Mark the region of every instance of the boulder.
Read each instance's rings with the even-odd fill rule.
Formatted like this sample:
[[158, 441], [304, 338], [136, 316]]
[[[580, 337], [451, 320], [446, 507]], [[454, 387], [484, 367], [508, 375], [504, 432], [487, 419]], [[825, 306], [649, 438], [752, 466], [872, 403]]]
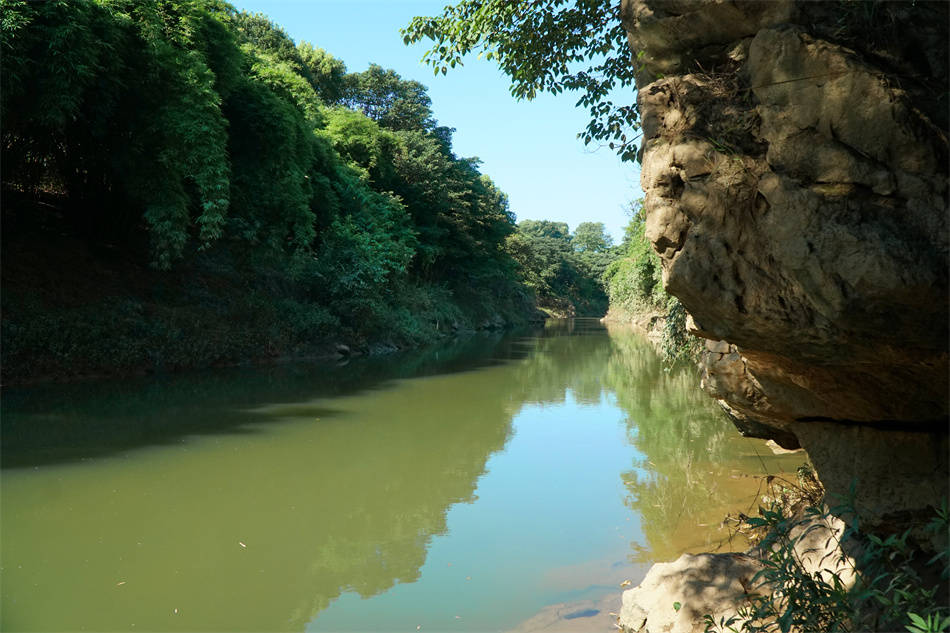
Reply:
[[671, 563], [660, 563], [653, 566], [639, 586], [624, 592], [619, 623], [623, 630], [629, 633], [703, 633], [705, 629], [704, 616], [709, 615], [718, 622], [719, 618], [733, 616], [734, 606], [743, 602], [751, 589], [753, 576], [762, 568], [760, 562], [747, 554], [684, 554]]
[[[628, 633], [705, 633], [708, 615], [716, 624], [737, 616], [737, 610], [756, 597], [771, 594], [772, 590], [764, 578], [755, 576], [764, 568], [763, 561], [770, 552], [758, 546], [743, 554], [683, 554], [675, 562], [655, 564], [639, 586], [624, 592], [618, 626]], [[843, 520], [827, 515], [800, 521], [788, 531], [788, 540], [793, 543], [794, 559], [799, 563], [799, 574], [810, 576], [817, 574], [831, 585], [833, 574], [846, 587], [851, 587], [856, 579], [854, 572], [855, 557], [859, 554], [854, 544], [843, 540], [846, 528]]]

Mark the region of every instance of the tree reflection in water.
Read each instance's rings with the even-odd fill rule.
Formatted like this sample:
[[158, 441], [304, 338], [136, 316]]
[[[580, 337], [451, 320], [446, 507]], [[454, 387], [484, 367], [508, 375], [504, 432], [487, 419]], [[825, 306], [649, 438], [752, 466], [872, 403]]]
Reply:
[[[528, 337], [485, 337], [386, 359], [360, 359], [342, 368], [308, 365], [232, 370], [107, 383], [4, 392], [2, 505], [3, 629], [95, 630], [183, 630], [301, 630], [341, 595], [387, 596], [396, 585], [419, 582], [434, 537], [449, 533], [448, 512], [455, 504], [472, 504], [491, 456], [504, 454], [518, 414], [549, 406], [557, 420], [534, 416], [537, 424], [572, 429], [577, 441], [598, 431], [602, 447], [616, 447], [617, 425], [606, 428], [590, 415], [622, 414], [635, 461], [622, 474], [630, 522], [611, 491], [576, 491], [596, 503], [612, 504], [611, 519], [642, 528], [631, 547], [610, 549], [639, 563], [667, 559], [722, 537], [714, 528], [725, 513], [751, 503], [757, 483], [743, 473], [795, 468], [768, 455], [762, 442], [742, 439], [697, 387], [695, 374], [688, 370], [666, 372], [649, 343], [631, 330], [611, 328], [607, 336], [597, 321], [550, 322], [542, 333]], [[567, 492], [554, 492], [540, 508], [534, 498], [517, 499], [513, 507], [552, 527], [573, 511]], [[522, 517], [496, 517], [498, 544], [529, 547], [538, 536], [519, 532]], [[511, 491], [530, 468], [544, 463], [550, 444], [519, 448], [528, 462], [514, 464], [503, 484]], [[584, 454], [573, 444], [558, 447], [562, 455], [578, 454], [577, 466], [592, 473], [599, 456]], [[571, 559], [547, 549], [537, 556], [553, 569]], [[618, 455], [598, 487], [626, 468], [626, 452]], [[570, 544], [551, 539], [553, 549], [569, 550]], [[498, 605], [502, 597], [486, 593], [483, 600]], [[547, 482], [541, 470], [529, 475]]]
[[647, 543], [634, 545], [634, 559], [643, 562], [670, 560], [685, 552], [744, 549], [747, 545], [744, 540], [731, 541], [732, 534], [720, 524], [728, 512], [747, 511], [757, 503], [762, 475], [793, 472], [804, 459], [801, 455], [774, 456], [763, 441], [743, 438], [710, 398], [699, 389], [699, 378], [694, 367], [666, 368], [649, 343], [640, 335], [619, 327], [610, 329], [611, 351], [604, 380], [626, 414], [629, 441], [645, 456], [622, 476], [629, 494], [625, 504], [640, 515]]
[[761, 475], [793, 472], [804, 459], [798, 455], [775, 456], [761, 440], [742, 438], [711, 398], [700, 391], [698, 372], [691, 366], [667, 368], [648, 340], [640, 333], [624, 325], [608, 325], [606, 338], [599, 323], [579, 320], [548, 322], [544, 337], [534, 340], [535, 350], [519, 370], [520, 400], [525, 403], [560, 403], [569, 389], [578, 402], [599, 403], [603, 392], [611, 394], [626, 415], [628, 441], [644, 456], [622, 475], [627, 492], [626, 505], [640, 516], [646, 543], [631, 543], [635, 563], [669, 560], [684, 552], [721, 548], [745, 549], [745, 541], [729, 542], [730, 531], [719, 527], [727, 512], [746, 511], [757, 502]]

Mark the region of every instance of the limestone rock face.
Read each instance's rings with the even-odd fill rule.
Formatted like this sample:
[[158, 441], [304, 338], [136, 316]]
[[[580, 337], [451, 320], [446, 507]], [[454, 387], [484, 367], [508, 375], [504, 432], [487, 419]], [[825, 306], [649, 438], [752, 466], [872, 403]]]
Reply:
[[[748, 554], [684, 554], [674, 562], [655, 564], [638, 587], [624, 592], [619, 620], [621, 628], [628, 633], [702, 633], [706, 630], [705, 617], [710, 615], [715, 623], [737, 616], [737, 609], [759, 595], [768, 595], [767, 587], [754, 577], [764, 568], [762, 560], [768, 553], [754, 547]], [[789, 531], [788, 538], [796, 545], [792, 548], [804, 574], [821, 574], [828, 583], [833, 573], [847, 587], [853, 586], [856, 578], [853, 572], [854, 557], [839, 546], [846, 527], [840, 519], [825, 516], [803, 521]]]
[[[856, 3], [791, 0], [623, 0], [622, 12], [635, 61], [643, 137], [641, 182], [645, 194], [646, 232], [662, 262], [665, 286], [689, 311], [688, 330], [706, 340], [702, 384], [745, 434], [772, 439], [786, 449], [805, 447], [828, 493], [841, 495], [856, 485], [853, 503], [867, 526], [912, 527], [948, 494], [948, 190], [948, 107], [935, 96], [948, 90], [948, 3], [876, 3], [883, 14], [862, 17]], [[759, 567], [755, 550], [746, 555], [688, 555], [653, 568], [640, 586], [625, 593], [620, 623], [628, 631], [673, 632], [702, 631], [704, 614], [728, 617], [750, 588], [748, 580]], [[825, 534], [801, 554], [808, 565], [824, 562]], [[826, 533], [840, 535], [844, 524], [832, 518]]]
[[624, 592], [620, 617], [620, 625], [631, 633], [703, 633], [705, 626], [703, 619], [708, 613], [718, 622], [719, 618], [733, 616], [734, 605], [742, 603], [755, 575], [762, 567], [755, 558], [742, 554], [684, 554], [674, 562], [655, 564], [638, 587]]
[[[864, 450], [879, 454], [893, 441], [908, 446], [902, 433], [946, 434], [948, 415], [948, 196], [946, 106], [935, 105], [927, 90], [947, 90], [947, 5], [943, 3], [883, 3], [890, 13], [866, 24], [835, 2], [712, 0], [624, 0], [623, 14], [636, 64], [643, 137], [642, 175], [648, 236], [662, 261], [665, 286], [689, 311], [691, 332], [711, 340], [703, 361], [703, 386], [749, 434], [773, 438], [787, 449], [802, 445], [816, 459], [819, 475], [833, 493], [837, 484], [858, 476], [859, 490], [894, 490], [871, 480], [883, 474], [857, 465]], [[947, 454], [922, 457], [923, 469], [938, 476], [933, 491], [913, 495], [903, 483], [899, 496], [866, 501], [880, 519], [886, 514], [928, 506], [947, 494]], [[875, 31], [887, 23], [905, 35], [897, 39]], [[841, 430], [859, 424], [861, 432]]]

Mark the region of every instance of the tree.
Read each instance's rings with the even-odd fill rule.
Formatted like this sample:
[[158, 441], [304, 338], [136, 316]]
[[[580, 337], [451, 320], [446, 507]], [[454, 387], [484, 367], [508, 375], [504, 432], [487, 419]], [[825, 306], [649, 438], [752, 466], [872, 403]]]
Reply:
[[518, 232], [508, 238], [506, 249], [518, 264], [524, 283], [535, 291], [540, 306], [551, 309], [556, 313], [575, 313], [585, 315], [603, 315], [607, 308], [607, 299], [601, 279], [604, 271], [614, 256], [611, 250], [575, 252], [567, 223], [542, 220], [525, 220], [518, 224]]
[[314, 46], [308, 42], [302, 42], [296, 47], [301, 59], [309, 71], [312, 85], [324, 103], [330, 105], [340, 102], [344, 95], [346, 87], [345, 81], [346, 69], [344, 62], [332, 56], [321, 48]]
[[659, 260], [645, 234], [645, 217], [642, 207], [642, 199], [631, 202], [629, 211], [631, 219], [626, 228], [623, 243], [618, 247], [619, 255], [606, 269], [603, 276], [611, 306], [632, 314], [636, 314], [655, 309], [664, 309], [669, 301], [662, 284], [662, 272]]
[[546, 220], [524, 220], [517, 225], [520, 233], [534, 237], [553, 238], [551, 239], [562, 240], [568, 244], [570, 240], [570, 232], [568, 224], [563, 222], [557, 222]]
[[606, 231], [604, 224], [601, 222], [582, 222], [576, 228], [572, 240], [575, 250], [582, 252], [586, 252], [597, 253], [607, 251], [612, 245], [612, 238]]
[[156, 266], [167, 269], [194, 237], [205, 247], [223, 234], [230, 201], [230, 166], [227, 153], [228, 124], [220, 109], [221, 92], [235, 85], [238, 53], [233, 33], [222, 27], [220, 6], [193, 2], [133, 7], [117, 2], [5, 2], [0, 26], [4, 69], [0, 93], [3, 122], [2, 165], [4, 183], [20, 183], [29, 191], [43, 181], [69, 196], [90, 233], [121, 241], [144, 219]]
[[[500, 315], [515, 322], [529, 313], [532, 299], [504, 245], [515, 224], [506, 196], [479, 170], [479, 160], [453, 154], [452, 128], [437, 126], [425, 86], [374, 64], [366, 72], [347, 75], [344, 63], [305, 41], [299, 45], [264, 15], [240, 12], [222, 0], [0, 0], [0, 121], [0, 161], [3, 207], [24, 218], [43, 198], [43, 234], [71, 235], [70, 245], [109, 246], [108, 252], [137, 261], [149, 257], [155, 267], [172, 273], [149, 272], [150, 278], [172, 283], [175, 309], [166, 327], [142, 324], [134, 317], [118, 330], [111, 305], [96, 303], [90, 326], [85, 312], [58, 325], [28, 305], [10, 322], [9, 298], [4, 301], [3, 349], [45, 350], [71, 368], [78, 357], [99, 357], [102, 346], [123, 350], [114, 362], [139, 367], [153, 356], [155, 339], [180, 341], [180, 324], [215, 335], [200, 345], [202, 358], [230, 358], [232, 338], [264, 355], [314, 345], [333, 328], [349, 336], [419, 343], [441, 333], [439, 323], [475, 323]], [[138, 342], [142, 331], [157, 333], [145, 343], [128, 346], [88, 332], [101, 332]], [[249, 339], [242, 324], [217, 326], [220, 319], [258, 323]], [[23, 336], [23, 326], [35, 323], [35, 336]], [[192, 364], [186, 350], [173, 363]], [[196, 310], [179, 313], [179, 302]]]
[[387, 129], [403, 131], [416, 130], [430, 131], [436, 126], [431, 109], [431, 101], [424, 85], [416, 81], [404, 80], [393, 70], [383, 68], [376, 64], [371, 64], [365, 72], [347, 75], [345, 93], [341, 103], [350, 108], [360, 110], [369, 117]]
[[[518, 263], [525, 282], [536, 291], [540, 300], [566, 294], [566, 289], [574, 276], [574, 272], [569, 265], [570, 247], [566, 239], [549, 235], [544, 235], [536, 230], [540, 222], [527, 220], [519, 223], [517, 233], [510, 237], [507, 248]], [[556, 223], [543, 221], [552, 225]]]
[[532, 99], [539, 92], [575, 91], [581, 93], [576, 105], [587, 107], [592, 118], [585, 131], [579, 134], [586, 144], [596, 141], [608, 143], [625, 160], [634, 160], [637, 150], [634, 132], [639, 128], [638, 115], [635, 104], [613, 104], [608, 95], [613, 89], [633, 87], [634, 73], [617, 0], [577, 0], [568, 4], [563, 0], [462, 0], [455, 5], [446, 7], [440, 16], [415, 17], [403, 31], [406, 45], [428, 38], [434, 45], [422, 58], [439, 74], [464, 63], [465, 57], [471, 53], [496, 61], [512, 81], [511, 91], [514, 97]]
[[272, 56], [275, 60], [289, 65], [295, 73], [305, 78], [308, 82], [312, 81], [309, 67], [302, 57], [301, 52], [284, 29], [274, 23], [265, 15], [261, 13], [250, 13], [244, 11], [232, 13], [231, 20], [233, 24], [242, 35], [260, 51]]

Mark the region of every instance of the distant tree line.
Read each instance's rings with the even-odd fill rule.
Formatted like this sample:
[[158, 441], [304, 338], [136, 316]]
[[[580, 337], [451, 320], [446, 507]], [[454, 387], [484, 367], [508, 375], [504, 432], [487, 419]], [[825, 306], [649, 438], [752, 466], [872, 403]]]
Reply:
[[602, 223], [586, 222], [580, 223], [572, 235], [566, 223], [543, 220], [524, 220], [518, 224], [516, 233], [508, 238], [508, 250], [518, 263], [522, 281], [535, 291], [540, 307], [555, 316], [603, 316], [608, 309], [608, 298], [604, 288], [603, 276], [609, 264], [619, 256], [620, 251], [612, 246], [612, 239]]

